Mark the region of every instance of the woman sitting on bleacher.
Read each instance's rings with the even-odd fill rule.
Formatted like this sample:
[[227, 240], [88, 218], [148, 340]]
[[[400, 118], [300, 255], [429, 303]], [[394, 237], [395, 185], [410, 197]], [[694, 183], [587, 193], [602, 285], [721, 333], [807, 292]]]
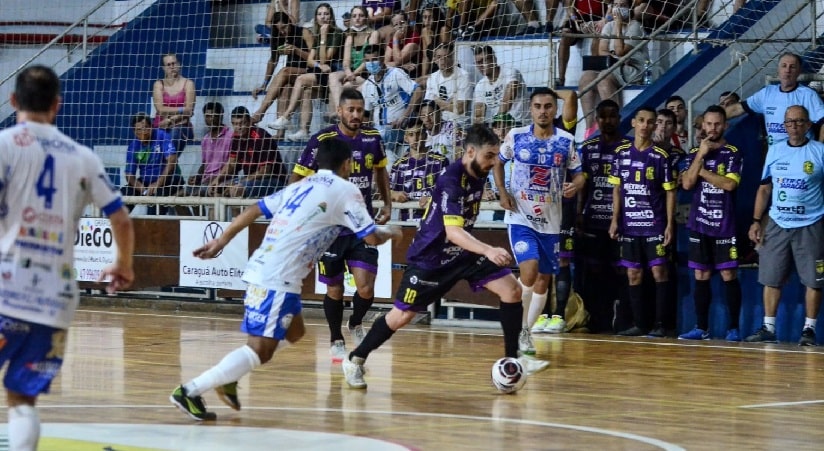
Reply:
[[416, 31], [414, 26], [409, 26], [408, 19], [406, 12], [399, 12], [392, 16], [391, 22], [394, 29], [394, 32], [386, 45], [384, 62], [387, 67], [399, 67], [406, 71], [412, 79], [416, 79], [420, 74], [422, 56], [421, 37]]
[[153, 100], [156, 113], [153, 122], [153, 127], [163, 129], [170, 135], [178, 156], [182, 152], [188, 140], [193, 138], [193, 129], [190, 119], [193, 113], [196, 97], [194, 82], [180, 75], [181, 66], [175, 53], [167, 53], [161, 58], [164, 78], [157, 80], [153, 87]]
[[[262, 85], [252, 90], [252, 97], [256, 99], [259, 93], [265, 91], [266, 95], [258, 109], [251, 117], [252, 124], [256, 124], [261, 121], [264, 115], [276, 98], [280, 100], [278, 104], [278, 110], [285, 110], [287, 101], [291, 93], [291, 87], [298, 76], [307, 72], [307, 62], [309, 54], [311, 31], [292, 24], [287, 14], [280, 11], [274, 11], [271, 18], [267, 17], [267, 25], [271, 26], [272, 32], [270, 57], [267, 65], [265, 78]], [[274, 78], [274, 82], [269, 84], [276, 66], [281, 55], [287, 56], [285, 64]], [[281, 138], [282, 130], [275, 134], [276, 138]]]
[[328, 98], [327, 91], [330, 74], [342, 68], [341, 55], [341, 49], [343, 42], [343, 32], [336, 26], [334, 13], [331, 6], [327, 3], [320, 3], [315, 11], [313, 24], [308, 42], [310, 49], [307, 73], [297, 77], [290, 98], [289, 105], [271, 126], [277, 130], [285, 130], [289, 125], [289, 117], [297, 107], [298, 102], [301, 102], [300, 126], [296, 132], [285, 134], [286, 139], [292, 141], [305, 140], [309, 138], [309, 128], [312, 116], [312, 98]]
[[379, 43], [379, 36], [377, 31], [367, 25], [367, 12], [364, 6], [355, 6], [351, 9], [350, 16], [351, 23], [345, 34], [343, 57], [343, 70], [333, 73], [329, 78], [328, 117], [333, 118], [336, 114], [339, 98], [344, 88], [349, 87], [359, 88], [369, 76], [365, 69], [364, 56], [364, 50], [367, 46]]
[[[643, 77], [644, 67], [647, 57], [646, 49], [633, 53], [629, 59], [620, 65], [614, 64], [618, 59], [630, 53], [633, 48], [644, 43], [641, 39], [644, 35], [640, 22], [631, 18], [628, 0], [616, 0], [607, 18], [608, 22], [602, 29], [602, 37], [599, 41], [598, 55], [611, 57], [612, 65], [605, 69], [608, 73], [603, 79], [598, 82], [595, 88], [581, 93], [581, 103], [586, 119], [587, 130], [593, 126], [593, 112], [596, 105], [600, 100], [612, 99], [622, 106], [622, 98], [619, 89], [625, 85], [640, 83]], [[578, 84], [580, 90], [592, 83], [604, 71], [584, 70]]]
[[451, 40], [449, 29], [446, 24], [443, 10], [437, 5], [429, 4], [423, 8], [419, 15], [420, 19], [420, 29], [422, 56], [420, 75], [415, 81], [425, 89], [426, 83], [428, 76], [433, 70], [434, 51], [440, 44], [448, 44]]

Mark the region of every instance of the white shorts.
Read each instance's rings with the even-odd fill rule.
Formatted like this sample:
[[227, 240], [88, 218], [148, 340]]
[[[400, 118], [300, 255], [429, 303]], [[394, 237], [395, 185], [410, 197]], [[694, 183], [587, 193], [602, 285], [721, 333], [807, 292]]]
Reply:
[[244, 299], [245, 311], [241, 330], [249, 335], [266, 337], [280, 340], [284, 339], [294, 317], [300, 314], [302, 310], [300, 295], [296, 293], [281, 292], [250, 284], [247, 288]]

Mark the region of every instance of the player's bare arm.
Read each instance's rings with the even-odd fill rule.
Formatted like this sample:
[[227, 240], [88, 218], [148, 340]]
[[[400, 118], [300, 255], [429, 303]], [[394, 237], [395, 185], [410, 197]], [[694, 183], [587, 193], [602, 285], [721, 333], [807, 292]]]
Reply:
[[234, 219], [221, 236], [212, 240], [201, 247], [193, 251], [193, 255], [198, 258], [204, 259], [208, 259], [212, 258], [218, 254], [238, 233], [246, 228], [253, 223], [256, 219], [262, 215], [262, 211], [257, 203], [245, 208], [242, 213]]

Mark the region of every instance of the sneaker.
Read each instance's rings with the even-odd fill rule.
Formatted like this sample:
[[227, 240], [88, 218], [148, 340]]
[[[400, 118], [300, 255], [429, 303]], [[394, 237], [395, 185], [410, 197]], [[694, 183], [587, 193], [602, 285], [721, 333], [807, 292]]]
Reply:
[[291, 141], [300, 141], [307, 140], [309, 139], [309, 135], [306, 131], [300, 130], [298, 130], [292, 133], [286, 133], [285, 136], [286, 140]]
[[775, 333], [768, 330], [765, 325], [760, 328], [753, 334], [746, 337], [743, 341], [747, 342], [777, 343], [777, 339]]
[[815, 332], [811, 327], [806, 327], [802, 330], [801, 337], [799, 342], [799, 346], [816, 346], [816, 341]]
[[667, 334], [666, 330], [662, 327], [656, 327], [656, 328], [650, 331], [646, 336], [646, 337], [651, 338], [663, 338], [667, 336]]
[[345, 344], [344, 340], [337, 340], [333, 342], [330, 348], [330, 353], [333, 363], [339, 363], [346, 359], [348, 355]]
[[288, 128], [289, 124], [289, 120], [284, 116], [279, 116], [274, 122], [270, 123], [268, 127], [277, 130], [284, 130]]
[[351, 326], [349, 329], [353, 344], [354, 348], [355, 347], [359, 346], [365, 337], [366, 333], [362, 325], [358, 325], [353, 328]]
[[185, 388], [180, 384], [172, 393], [168, 399], [181, 410], [195, 420], [199, 421], [216, 419], [216, 415], [212, 412], [207, 412], [205, 404], [201, 396], [196, 396], [192, 397], [188, 396]]
[[683, 340], [709, 340], [710, 338], [709, 333], [702, 329], [696, 327], [688, 332], [678, 336], [678, 339]]
[[540, 372], [548, 368], [551, 362], [545, 360], [541, 360], [531, 357], [524, 355], [518, 358], [526, 372], [527, 376]]
[[632, 337], [643, 336], [647, 334], [644, 330], [636, 326], [631, 327], [631, 328], [618, 332], [617, 335], [620, 336]]
[[518, 347], [520, 352], [527, 355], [534, 355], [536, 352], [530, 331], [525, 328], [519, 333], [518, 343]]
[[531, 333], [541, 333], [545, 332], [545, 329], [549, 322], [548, 314], [540, 315], [531, 329]]
[[553, 315], [549, 321], [547, 325], [544, 330], [549, 333], [556, 334], [565, 332], [566, 324], [565, 320], [561, 316], [557, 315]]
[[350, 387], [358, 389], [364, 389], [368, 387], [363, 377], [364, 373], [363, 365], [366, 361], [362, 358], [354, 356], [350, 358], [344, 358], [342, 362], [342, 369], [346, 382]]
[[726, 334], [726, 341], [733, 342], [740, 342], [741, 338], [740, 333], [738, 329], [729, 329]]
[[234, 410], [239, 411], [241, 407], [237, 394], [237, 390], [238, 382], [235, 381], [215, 388], [215, 390], [220, 400]]

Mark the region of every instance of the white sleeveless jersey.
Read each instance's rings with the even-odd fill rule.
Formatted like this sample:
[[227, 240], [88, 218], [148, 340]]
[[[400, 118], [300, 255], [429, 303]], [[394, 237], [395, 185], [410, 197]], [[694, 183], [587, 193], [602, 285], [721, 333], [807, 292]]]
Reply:
[[315, 263], [333, 242], [343, 228], [347, 228], [360, 238], [373, 233], [376, 227], [367, 209], [360, 190], [353, 184], [328, 170], [321, 170], [261, 200], [257, 203], [266, 217], [271, 220], [261, 244], [250, 258], [243, 276], [245, 282], [274, 290], [300, 294], [303, 279], [308, 275]]
[[517, 211], [507, 211], [504, 220], [505, 224], [515, 224], [529, 227], [540, 233], [559, 234], [561, 225], [563, 185], [568, 171], [574, 175], [582, 170], [580, 159], [574, 148], [574, 136], [556, 127], [552, 136], [546, 140], [537, 138], [534, 134], [532, 125], [513, 128], [505, 137], [499, 156], [503, 163], [511, 161], [509, 192], [514, 198]]
[[[79, 300], [73, 270], [73, 253], [78, 221], [85, 206], [91, 202], [109, 215], [123, 207], [119, 191], [111, 185], [100, 160], [90, 149], [75, 142], [51, 125], [36, 123], [23, 123], [0, 132], [0, 314], [40, 324], [67, 329], [72, 319]], [[101, 232], [101, 236], [112, 237], [109, 230]]]

